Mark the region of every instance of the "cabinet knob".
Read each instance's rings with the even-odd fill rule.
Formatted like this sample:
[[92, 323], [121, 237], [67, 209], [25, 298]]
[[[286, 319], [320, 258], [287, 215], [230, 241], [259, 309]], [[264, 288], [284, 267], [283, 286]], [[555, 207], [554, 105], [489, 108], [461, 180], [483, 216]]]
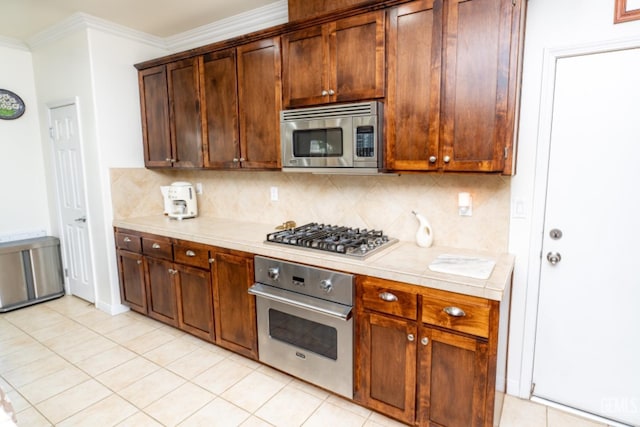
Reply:
[[242, 157], [238, 160], [241, 162], [243, 162], [247, 160], [243, 157]]
[[408, 334], [407, 337], [408, 341], [413, 342], [415, 340], [415, 336], [412, 334]]
[[453, 306], [448, 306], [443, 309], [444, 312], [453, 317], [462, 317], [466, 316], [466, 313], [461, 309], [457, 307]]
[[379, 294], [380, 299], [387, 302], [393, 302], [398, 301], [398, 297], [393, 294], [389, 292], [384, 292]]
[[232, 162], [233, 161], [235, 163], [239, 162], [239, 159], [237, 158], [233, 158]]
[[330, 93], [326, 90], [322, 90], [321, 94], [322, 96], [326, 96]]
[[194, 257], [196, 256], [195, 252], [191, 250], [188, 250], [185, 252], [186, 256], [190, 257]]
[[123, 241], [126, 243], [130, 243], [131, 241], [132, 240], [128, 237], [124, 237]]
[[211, 264], [213, 264], [215, 262], [215, 258], [209, 258], [208, 262]]
[[437, 159], [437, 157], [435, 156], [430, 156], [429, 158], [429, 162], [431, 163], [435, 163]]
[[421, 344], [425, 346], [428, 344], [429, 340], [427, 337], [423, 337], [421, 340]]
[[162, 247], [157, 243], [153, 243], [152, 248], [155, 249], [159, 249]]
[[137, 260], [137, 264], [139, 265], [142, 264], [142, 260]]
[[176, 159], [170, 158], [166, 158], [165, 161], [168, 162], [176, 162]]
[[168, 270], [169, 275], [170, 274], [175, 275], [177, 272], [177, 270], [170, 268]]
[[450, 156], [445, 156], [444, 155], [443, 160], [445, 163], [449, 163], [451, 159]]
[[328, 94], [331, 96], [335, 94], [335, 91], [333, 89], [329, 89]]

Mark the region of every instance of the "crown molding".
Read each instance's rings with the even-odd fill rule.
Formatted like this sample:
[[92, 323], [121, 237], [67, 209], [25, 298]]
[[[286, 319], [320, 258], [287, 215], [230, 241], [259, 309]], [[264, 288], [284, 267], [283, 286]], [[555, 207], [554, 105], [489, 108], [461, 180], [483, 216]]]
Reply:
[[67, 18], [27, 39], [27, 45], [32, 49], [45, 45], [66, 36], [70, 33], [81, 30], [90, 29], [95, 29], [130, 39], [164, 49], [166, 49], [166, 44], [163, 38], [158, 37], [121, 25], [87, 14], [80, 12], [76, 12]]
[[76, 13], [27, 39], [26, 44], [18, 40], [0, 38], [0, 45], [8, 44], [11, 48], [21, 48], [27, 50], [32, 50], [62, 38], [73, 32], [88, 29], [94, 29], [130, 39], [172, 52], [176, 52], [208, 44], [288, 22], [288, 5], [287, 0], [277, 0], [276, 2], [202, 26], [188, 31], [164, 38], [155, 36], [81, 12]]
[[21, 40], [2, 36], [0, 36], [0, 47], [4, 47], [12, 49], [28, 51], [30, 51], [29, 46], [23, 42]]
[[283, 24], [288, 22], [288, 4], [287, 0], [278, 0], [273, 3], [239, 14], [165, 38], [167, 48], [173, 53], [213, 43], [270, 27]]

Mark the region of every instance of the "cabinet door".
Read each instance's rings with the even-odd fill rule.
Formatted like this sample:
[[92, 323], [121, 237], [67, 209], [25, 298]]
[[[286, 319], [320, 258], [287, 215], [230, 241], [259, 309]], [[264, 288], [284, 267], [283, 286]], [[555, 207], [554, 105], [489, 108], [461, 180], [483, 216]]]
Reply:
[[178, 316], [179, 322], [179, 327], [185, 331], [209, 341], [213, 341], [214, 337], [213, 310], [213, 303], [211, 279], [211, 275], [210, 271], [176, 264], [177, 276], [176, 274]]
[[122, 303], [129, 306], [132, 310], [147, 314], [147, 308], [143, 255], [122, 250], [117, 250], [118, 259], [119, 275], [120, 283], [121, 299]]
[[140, 93], [143, 139], [143, 143], [145, 159], [145, 166], [149, 168], [158, 167], [170, 167], [173, 155], [171, 145], [169, 111], [169, 102], [166, 67], [162, 65], [140, 71], [138, 75]]
[[386, 165], [390, 170], [429, 170], [438, 168], [439, 146], [439, 136], [442, 27], [442, 0], [419, 0], [393, 8], [389, 11], [388, 26], [388, 77], [387, 100], [385, 108], [387, 156]]
[[510, 95], [510, 69], [516, 65], [511, 62], [510, 48], [517, 50], [517, 45], [511, 46], [511, 29], [512, 15], [516, 9], [511, 0], [447, 0], [445, 8], [446, 17], [443, 56], [443, 92], [441, 137], [443, 166], [445, 170], [460, 171], [502, 171], [505, 166], [505, 157], [510, 157], [511, 140], [513, 136], [513, 112], [516, 108]]
[[176, 294], [173, 264], [172, 262], [154, 258], [145, 257], [147, 290], [148, 300], [148, 315], [153, 318], [176, 327], [178, 323], [176, 301]]
[[420, 333], [418, 379], [418, 425], [444, 425], [451, 427], [491, 426], [491, 414], [485, 414], [485, 404], [487, 383], [488, 349], [487, 343], [482, 340], [426, 327], [422, 327]]
[[240, 138], [241, 152], [241, 163], [243, 168], [274, 169], [280, 168], [280, 133], [279, 114], [282, 104], [280, 42], [279, 36], [237, 47]]
[[215, 279], [214, 284], [214, 303], [216, 342], [219, 345], [251, 358], [257, 359], [257, 335], [255, 297], [248, 294], [248, 289], [253, 283], [254, 276], [253, 271], [253, 257], [249, 256], [223, 253], [216, 253], [213, 266]]
[[238, 119], [237, 79], [236, 68], [236, 49], [229, 49], [223, 51], [215, 52], [205, 55], [203, 59], [203, 67], [201, 84], [202, 96], [202, 120], [204, 124], [205, 132], [204, 150], [205, 156], [205, 167], [209, 168], [224, 169], [239, 167], [239, 162], [233, 160], [240, 158]]
[[[338, 102], [370, 99], [384, 97], [385, 55], [384, 11], [376, 11], [340, 20], [329, 24], [329, 35], [330, 65], [329, 100]], [[332, 96], [331, 91], [335, 92]]]
[[199, 79], [199, 58], [192, 58], [167, 64], [167, 76], [169, 95], [171, 138], [173, 149], [173, 167], [203, 167], [202, 130], [200, 112]]
[[354, 399], [363, 403], [369, 407], [410, 424], [414, 424], [415, 414], [416, 366], [416, 345], [415, 340], [417, 329], [415, 323], [372, 313], [363, 313], [358, 319], [359, 330], [358, 343], [358, 357], [356, 369], [356, 380], [357, 388]]
[[295, 107], [325, 103], [329, 101], [328, 95], [329, 85], [329, 54], [327, 26], [317, 26], [288, 34], [282, 37], [283, 49], [283, 95], [285, 107]]

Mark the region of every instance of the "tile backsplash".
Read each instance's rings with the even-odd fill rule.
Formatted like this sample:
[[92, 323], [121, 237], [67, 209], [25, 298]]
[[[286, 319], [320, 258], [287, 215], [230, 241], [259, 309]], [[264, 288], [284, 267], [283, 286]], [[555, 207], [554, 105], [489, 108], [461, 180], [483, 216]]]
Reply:
[[[390, 236], [402, 240], [413, 241], [418, 227], [418, 221], [410, 211], [414, 210], [429, 218], [434, 234], [434, 245], [503, 252], [507, 251], [510, 207], [510, 178], [497, 175], [459, 174], [419, 174], [395, 176], [369, 176], [319, 175], [277, 172], [229, 171], [158, 171], [141, 168], [111, 169], [111, 185], [114, 219], [162, 214], [163, 204], [160, 187], [175, 181], [202, 183], [204, 193], [198, 196], [198, 208], [200, 216], [239, 219], [252, 222], [271, 223], [276, 226], [290, 219], [300, 224], [316, 222], [380, 229]], [[473, 199], [473, 215], [469, 217], [458, 216], [458, 192], [470, 192]], [[270, 201], [270, 187], [278, 187], [278, 201]]]

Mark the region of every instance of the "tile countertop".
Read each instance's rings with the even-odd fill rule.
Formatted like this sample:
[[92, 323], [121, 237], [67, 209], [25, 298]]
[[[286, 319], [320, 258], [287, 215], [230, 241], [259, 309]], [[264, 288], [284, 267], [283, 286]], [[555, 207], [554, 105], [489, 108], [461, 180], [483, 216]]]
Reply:
[[[420, 248], [413, 242], [401, 241], [363, 260], [345, 256], [335, 255], [325, 252], [298, 248], [282, 245], [264, 243], [267, 234], [275, 230], [274, 225], [205, 217], [192, 218], [179, 221], [158, 215], [154, 216], [121, 219], [112, 221], [114, 227], [139, 231], [235, 250], [352, 273], [370, 276], [500, 301], [510, 283], [514, 264], [514, 256], [506, 253], [494, 253], [447, 247]], [[476, 279], [459, 275], [435, 272], [429, 269], [430, 264], [438, 255], [449, 254], [470, 257], [479, 257], [495, 260], [495, 267], [487, 280]]]

